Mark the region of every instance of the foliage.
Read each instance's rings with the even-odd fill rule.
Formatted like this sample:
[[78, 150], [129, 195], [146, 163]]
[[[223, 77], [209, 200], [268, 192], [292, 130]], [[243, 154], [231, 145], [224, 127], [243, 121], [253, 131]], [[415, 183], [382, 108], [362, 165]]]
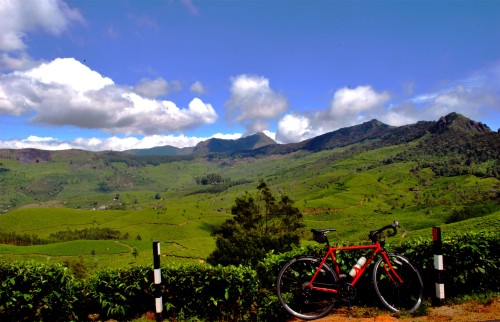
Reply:
[[469, 204], [457, 209], [457, 208], [453, 209], [450, 216], [446, 221], [447, 224], [465, 220], [476, 217], [480, 217], [493, 212], [496, 207], [491, 203], [482, 203], [478, 204], [474, 202], [473, 204]]
[[239, 266], [218, 266], [214, 267], [203, 265], [204, 266], [172, 267], [167, 267], [162, 271], [163, 285], [163, 300], [166, 307], [165, 315], [173, 318], [181, 316], [185, 318], [197, 318], [204, 321], [218, 321], [231, 320], [236, 321], [255, 320], [256, 316], [254, 311], [259, 294], [259, 283], [256, 272], [249, 267]]
[[60, 242], [78, 240], [117, 240], [122, 237], [120, 231], [108, 228], [91, 227], [93, 228], [86, 228], [82, 230], [73, 230], [69, 229], [65, 231], [59, 231], [55, 233], [51, 233], [48, 238], [44, 239], [34, 234], [18, 234], [14, 232], [4, 232], [0, 231], [0, 243], [20, 246], [37, 245], [41, 245]]
[[68, 273], [68, 269], [61, 265], [54, 265], [50, 266], [26, 262], [24, 263], [14, 263], [0, 262], [0, 320], [5, 321], [66, 321], [75, 319], [82, 291], [82, 286], [81, 282]]
[[226, 181], [229, 181], [229, 179], [225, 179], [219, 174], [213, 173], [211, 173], [207, 175], [202, 177], [195, 177], [196, 184], [199, 185], [211, 185], [220, 184]]
[[[442, 240], [444, 259], [446, 294], [451, 297], [464, 294], [473, 293], [480, 293], [488, 290], [497, 292], [500, 291], [500, 282], [496, 275], [500, 267], [500, 233], [497, 231], [482, 231], [480, 232], [467, 232], [460, 234], [455, 234], [448, 236], [444, 236]], [[392, 248], [410, 258], [415, 265], [420, 268], [428, 291], [434, 290], [434, 267], [433, 248], [432, 241], [425, 239], [418, 239], [406, 242]]]
[[19, 246], [36, 245], [48, 244], [50, 241], [43, 239], [38, 236], [34, 234], [18, 234], [14, 232], [4, 232], [0, 231], [0, 244], [7, 244]]
[[[126, 320], [154, 310], [153, 275], [151, 267], [134, 266], [126, 269], [105, 269], [83, 280], [73, 277], [63, 265], [48, 265], [31, 262], [19, 263], [0, 262], [0, 319], [7, 321], [33, 321], [48, 320], [53, 321], [86, 320], [89, 313], [98, 313], [102, 319]], [[281, 266], [295, 256], [302, 255], [319, 256], [324, 253], [324, 246], [313, 244], [280, 254], [271, 253], [254, 269], [247, 266], [215, 266], [201, 265], [179, 266], [162, 266], [162, 288], [165, 318], [176, 320], [190, 320], [225, 321], [229, 320], [268, 321], [286, 320], [287, 316], [277, 300], [275, 292], [275, 279]], [[469, 294], [478, 294], [500, 291], [500, 283], [496, 277], [500, 264], [499, 253], [500, 233], [496, 231], [483, 232], [448, 235], [443, 240], [443, 245], [446, 280], [445, 285], [447, 298]], [[434, 286], [433, 248], [431, 239], [417, 238], [387, 245], [388, 250], [404, 254], [420, 271], [424, 280], [427, 297], [433, 296]], [[377, 305], [374, 294], [370, 287], [371, 278], [369, 270], [356, 286], [358, 290], [356, 302], [365, 305]], [[359, 255], [354, 252], [339, 252], [339, 256], [342, 271], [346, 272], [355, 262]]]
[[270, 251], [282, 252], [290, 250], [293, 245], [298, 245], [300, 240], [297, 230], [302, 227], [302, 215], [298, 209], [293, 206], [293, 202], [287, 195], [282, 195], [278, 202], [265, 182], [261, 182], [257, 188], [260, 194], [256, 196], [248, 194], [237, 198], [231, 212], [234, 218], [226, 220], [214, 233], [216, 237], [216, 249], [206, 260], [213, 265], [246, 264], [256, 265]]
[[228, 190], [229, 188], [244, 184], [251, 183], [251, 182], [252, 181], [243, 179], [241, 180], [226, 180], [219, 184], [209, 185], [205, 187], [196, 190], [186, 195], [205, 194], [203, 193], [216, 194], [221, 193]]
[[108, 269], [100, 271], [88, 280], [86, 288], [88, 296], [88, 306], [87, 310], [92, 310], [88, 313], [99, 313], [100, 315], [121, 320], [137, 316], [144, 312], [154, 310], [154, 304], [152, 292], [152, 270], [137, 266], [126, 269], [114, 270]]
[[50, 238], [57, 242], [65, 241], [78, 240], [116, 240], [120, 239], [121, 235], [120, 231], [108, 228], [92, 227], [94, 228], [86, 228], [82, 230], [73, 230], [69, 229], [65, 231], [60, 231], [56, 233], [50, 234], [49, 238]]

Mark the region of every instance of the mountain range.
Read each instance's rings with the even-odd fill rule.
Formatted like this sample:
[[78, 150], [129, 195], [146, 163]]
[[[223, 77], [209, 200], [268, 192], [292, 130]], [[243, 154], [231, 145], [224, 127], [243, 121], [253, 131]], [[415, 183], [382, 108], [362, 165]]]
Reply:
[[458, 113], [451, 113], [435, 121], [422, 121], [412, 124], [396, 127], [385, 124], [375, 119], [358, 125], [344, 128], [296, 143], [279, 144], [261, 132], [234, 140], [228, 140], [213, 138], [199, 143], [193, 147], [177, 148], [170, 145], [145, 149], [137, 149], [124, 151], [124, 153], [139, 156], [161, 156], [204, 155], [216, 153], [231, 154], [253, 156], [291, 153], [296, 151], [303, 150], [314, 152], [336, 148], [364, 142], [372, 142], [379, 146], [383, 146], [413, 141], [429, 133], [443, 133], [448, 130], [461, 132], [468, 135], [494, 133], [487, 125], [469, 119]]

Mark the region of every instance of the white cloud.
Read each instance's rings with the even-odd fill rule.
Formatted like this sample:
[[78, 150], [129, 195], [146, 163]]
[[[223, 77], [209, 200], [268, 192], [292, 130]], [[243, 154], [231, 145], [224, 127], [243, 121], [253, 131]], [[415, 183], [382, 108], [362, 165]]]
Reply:
[[31, 60], [24, 51], [27, 49], [26, 39], [29, 32], [38, 32], [42, 31], [54, 35], [59, 35], [67, 30], [71, 24], [76, 22], [83, 23], [84, 19], [78, 10], [70, 7], [62, 0], [25, 0], [21, 1], [13, 0], [1, 0], [0, 5], [0, 51], [3, 51], [0, 61], [0, 70], [8, 69], [12, 70], [31, 65]]
[[33, 81], [50, 86], [55, 85], [55, 86], [60, 85], [67, 86], [77, 92], [84, 92], [92, 90], [99, 90], [108, 85], [113, 85], [114, 83], [110, 78], [104, 77], [73, 58], [58, 58], [48, 63], [44, 63], [37, 67], [25, 72], [14, 72], [13, 75], [30, 79]]
[[287, 143], [298, 142], [311, 137], [313, 134], [309, 118], [303, 115], [286, 114], [278, 123], [278, 129], [277, 133], [276, 138], [280, 143]]
[[240, 139], [242, 135], [238, 133], [230, 134], [223, 134], [219, 133], [209, 137], [190, 137], [183, 135], [157, 135], [145, 136], [141, 138], [133, 137], [121, 137], [113, 136], [105, 138], [78, 138], [66, 141], [51, 137], [46, 137], [30, 136], [26, 139], [8, 140], [0, 141], [0, 148], [10, 148], [14, 149], [27, 148], [33, 148], [47, 150], [81, 149], [91, 151], [104, 151], [108, 150], [117, 151], [121, 151], [133, 149], [146, 149], [155, 147], [168, 145], [180, 148], [187, 147], [193, 147], [200, 142], [213, 138], [230, 139]]
[[206, 90], [204, 86], [201, 82], [197, 81], [190, 86], [190, 91], [193, 93], [199, 94], [203, 94], [207, 91]]
[[332, 117], [346, 117], [350, 119], [354, 118], [358, 119], [361, 114], [376, 114], [382, 110], [383, 110], [384, 104], [389, 100], [390, 96], [387, 92], [378, 93], [373, 90], [371, 86], [359, 86], [355, 88], [349, 88], [345, 87], [336, 91], [332, 100], [329, 112]]
[[228, 110], [228, 118], [235, 122], [245, 125], [249, 133], [253, 133], [267, 129], [267, 122], [278, 117], [288, 110], [288, 102], [284, 95], [274, 92], [269, 85], [269, 80], [263, 77], [250, 75], [240, 75], [232, 78], [231, 95], [229, 99], [226, 103]]
[[5, 70], [19, 70], [32, 68], [40, 63], [35, 61], [24, 51], [20, 51], [13, 53], [1, 53], [0, 58], [0, 71]]
[[328, 132], [333, 131], [342, 127], [355, 125], [378, 117], [384, 113], [384, 106], [391, 97], [387, 92], [377, 92], [370, 86], [359, 86], [355, 88], [349, 88], [345, 87], [338, 90], [334, 93], [330, 106], [326, 109], [314, 111], [308, 114], [289, 114], [280, 120], [278, 125], [277, 138], [280, 142], [288, 143], [301, 141]]
[[112, 80], [99, 74], [72, 58], [60, 58], [25, 72], [17, 72], [0, 76], [0, 113], [19, 116], [28, 113], [33, 113], [32, 122], [56, 125], [73, 125], [77, 127], [99, 129], [113, 133], [138, 134], [150, 135], [184, 130], [215, 122], [217, 115], [213, 107], [199, 99], [195, 98], [189, 103], [188, 108], [179, 108], [174, 102], [157, 100], [141, 96], [133, 92], [131, 88], [115, 85]]
[[159, 77], [153, 80], [147, 78], [141, 79], [134, 89], [136, 93], [142, 96], [150, 98], [155, 98], [159, 96], [166, 95], [170, 93], [180, 91], [182, 87], [179, 81], [171, 81], [169, 82], [162, 78]]

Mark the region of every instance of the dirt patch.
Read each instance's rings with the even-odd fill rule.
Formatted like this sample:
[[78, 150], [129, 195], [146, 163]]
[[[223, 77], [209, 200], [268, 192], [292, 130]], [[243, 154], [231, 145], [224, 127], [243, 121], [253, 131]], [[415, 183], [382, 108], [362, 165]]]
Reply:
[[[429, 307], [425, 316], [403, 316], [391, 315], [381, 310], [354, 307], [350, 312], [347, 308], [340, 308], [334, 311], [328, 316], [314, 321], [321, 322], [339, 322], [343, 321], [356, 322], [382, 322], [409, 321], [422, 322], [420, 321], [433, 322], [450, 321], [457, 322], [500, 321], [500, 296], [487, 303], [480, 303], [476, 301], [471, 301], [460, 304], [447, 305], [439, 307]], [[295, 319], [290, 319], [289, 322], [296, 322], [301, 320]]]

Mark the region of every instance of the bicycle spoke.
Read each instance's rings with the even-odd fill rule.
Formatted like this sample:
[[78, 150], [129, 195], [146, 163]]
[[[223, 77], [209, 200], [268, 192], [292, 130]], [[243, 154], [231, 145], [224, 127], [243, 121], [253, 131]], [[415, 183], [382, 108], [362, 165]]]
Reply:
[[373, 274], [373, 281], [376, 292], [383, 304], [393, 312], [403, 311], [414, 312], [421, 304], [423, 293], [423, 284], [420, 275], [416, 269], [407, 259], [402, 256], [393, 254], [387, 254], [392, 268], [381, 258], [376, 264]]
[[[278, 276], [277, 286], [278, 296], [281, 303], [288, 312], [297, 317], [308, 320], [318, 318], [327, 315], [334, 305], [334, 294], [310, 289], [309, 283], [319, 264], [318, 260], [310, 257], [304, 257], [293, 260], [285, 265], [281, 270]], [[330, 267], [325, 265], [318, 274], [313, 284], [315, 287], [333, 288], [337, 280], [336, 275]]]

